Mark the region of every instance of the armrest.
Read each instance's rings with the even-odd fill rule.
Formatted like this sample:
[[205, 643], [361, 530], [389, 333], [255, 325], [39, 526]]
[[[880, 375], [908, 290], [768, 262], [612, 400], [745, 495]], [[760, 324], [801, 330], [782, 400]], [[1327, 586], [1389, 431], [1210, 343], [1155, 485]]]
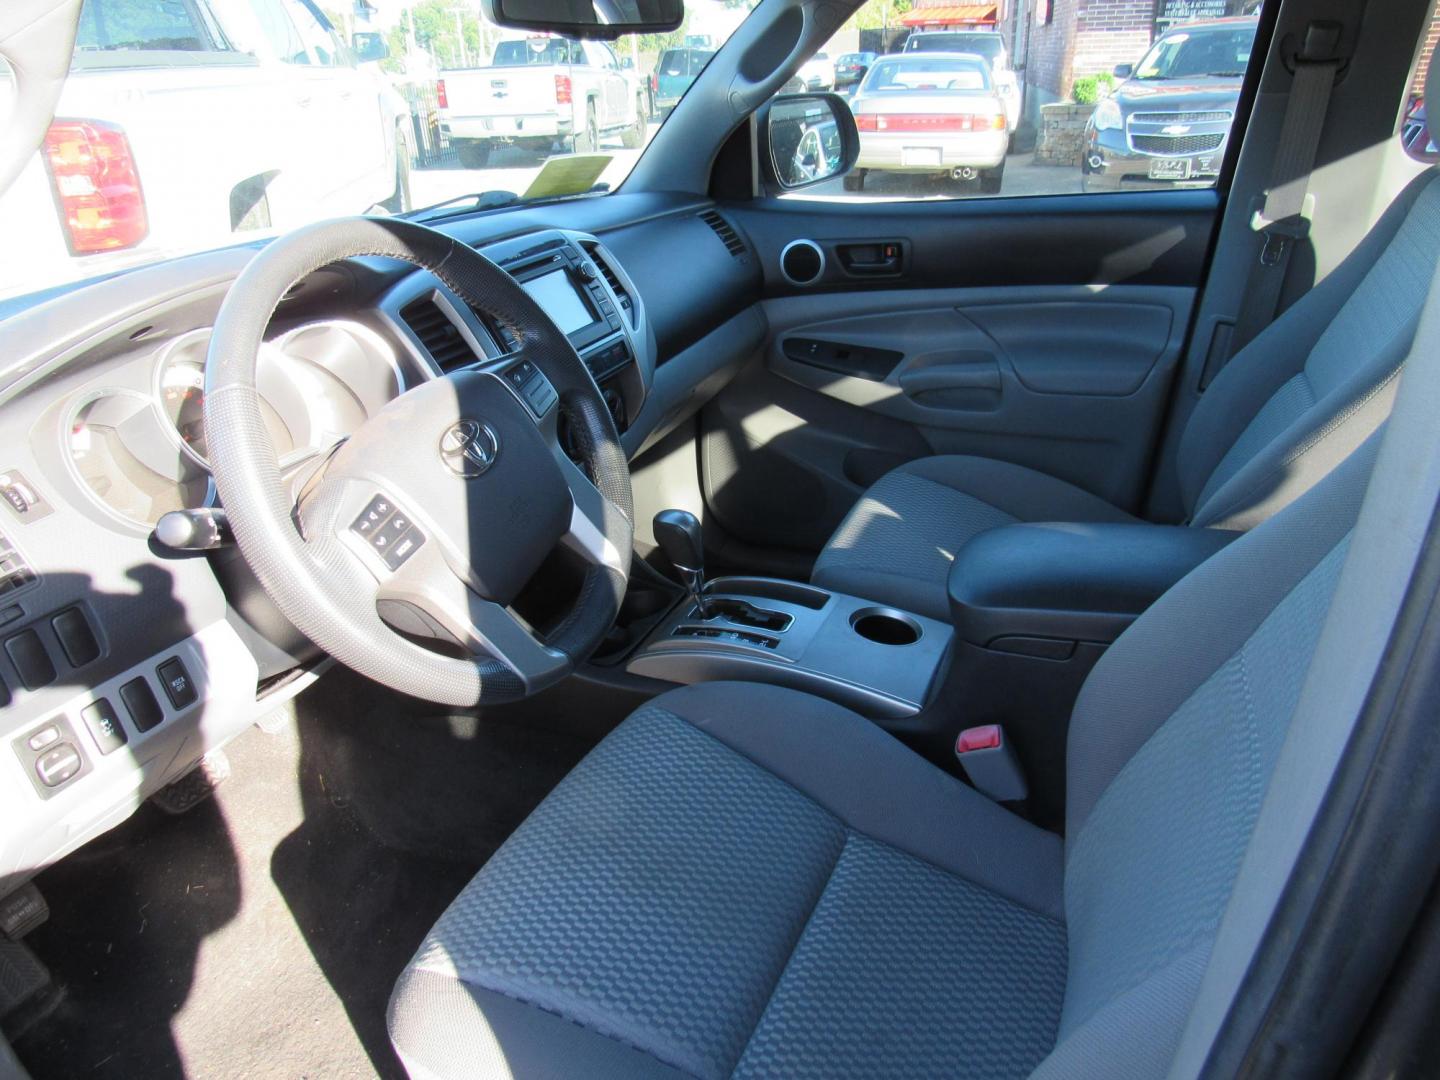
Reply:
[[1040, 523], [999, 527], [978, 535], [960, 550], [948, 579], [952, 618], [959, 637], [985, 647], [1003, 638], [1111, 642], [1155, 600], [1199, 564], [1234, 540], [1240, 533], [1213, 529], [1147, 524]]

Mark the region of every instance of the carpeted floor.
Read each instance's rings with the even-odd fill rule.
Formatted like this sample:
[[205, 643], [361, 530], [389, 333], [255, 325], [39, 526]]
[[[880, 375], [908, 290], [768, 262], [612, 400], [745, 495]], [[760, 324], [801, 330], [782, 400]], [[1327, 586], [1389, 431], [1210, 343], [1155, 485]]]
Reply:
[[17, 1053], [34, 1077], [358, 1077], [403, 1075], [386, 1038], [384, 1012], [392, 983], [432, 923], [494, 849], [632, 702], [616, 701], [608, 712], [589, 699], [583, 724], [567, 723], [568, 701], [543, 699], [484, 718], [446, 715], [389, 694], [345, 672], [335, 672], [298, 699], [296, 721], [276, 736], [252, 729], [228, 748], [233, 774], [212, 799], [179, 818], [149, 807], [38, 878], [53, 915], [25, 940], [50, 968], [63, 995], [58, 1009], [16, 1042]]

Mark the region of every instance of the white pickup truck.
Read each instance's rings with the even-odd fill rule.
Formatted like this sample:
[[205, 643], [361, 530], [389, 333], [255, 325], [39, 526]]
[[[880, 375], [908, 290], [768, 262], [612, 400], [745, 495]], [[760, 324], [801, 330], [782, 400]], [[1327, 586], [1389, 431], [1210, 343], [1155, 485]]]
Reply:
[[622, 65], [608, 44], [541, 35], [499, 41], [489, 67], [442, 70], [438, 90], [441, 127], [466, 168], [484, 168], [496, 145], [516, 145], [544, 152], [594, 152], [602, 136], [618, 135], [625, 148], [641, 147], [646, 132], [647, 92], [642, 80]]
[[[408, 202], [410, 122], [404, 101], [372, 63], [360, 63], [311, 0], [85, 0], [71, 69], [44, 146], [0, 201], [0, 233], [19, 256], [0, 266], [0, 296], [30, 291], [32, 282], [83, 278], [242, 238], [250, 230], [287, 229], [323, 216], [362, 212], [376, 206], [399, 211]], [[0, 67], [0, 100], [11, 91], [5, 70]]]

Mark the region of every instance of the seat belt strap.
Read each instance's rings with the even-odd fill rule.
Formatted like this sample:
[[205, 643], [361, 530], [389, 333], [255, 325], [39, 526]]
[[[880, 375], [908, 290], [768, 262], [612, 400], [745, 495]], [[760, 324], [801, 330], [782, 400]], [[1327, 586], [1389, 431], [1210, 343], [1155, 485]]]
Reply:
[[1316, 21], [1307, 27], [1304, 43], [1296, 57], [1294, 75], [1263, 205], [1251, 215], [1251, 228], [1262, 236], [1257, 263], [1250, 274], [1231, 342], [1231, 356], [1261, 332], [1276, 316], [1289, 261], [1296, 243], [1308, 235], [1314, 200], [1308, 190], [1318, 146], [1340, 62], [1338, 53], [1341, 31], [1339, 23]]

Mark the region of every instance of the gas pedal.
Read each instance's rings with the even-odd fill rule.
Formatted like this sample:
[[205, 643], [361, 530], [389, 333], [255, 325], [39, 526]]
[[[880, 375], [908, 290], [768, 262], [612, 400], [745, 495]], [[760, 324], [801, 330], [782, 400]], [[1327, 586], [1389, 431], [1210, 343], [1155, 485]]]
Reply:
[[183, 814], [208, 799], [231, 773], [230, 764], [224, 750], [218, 749], [210, 752], [189, 772], [150, 797], [150, 801], [164, 812], [174, 815]]

